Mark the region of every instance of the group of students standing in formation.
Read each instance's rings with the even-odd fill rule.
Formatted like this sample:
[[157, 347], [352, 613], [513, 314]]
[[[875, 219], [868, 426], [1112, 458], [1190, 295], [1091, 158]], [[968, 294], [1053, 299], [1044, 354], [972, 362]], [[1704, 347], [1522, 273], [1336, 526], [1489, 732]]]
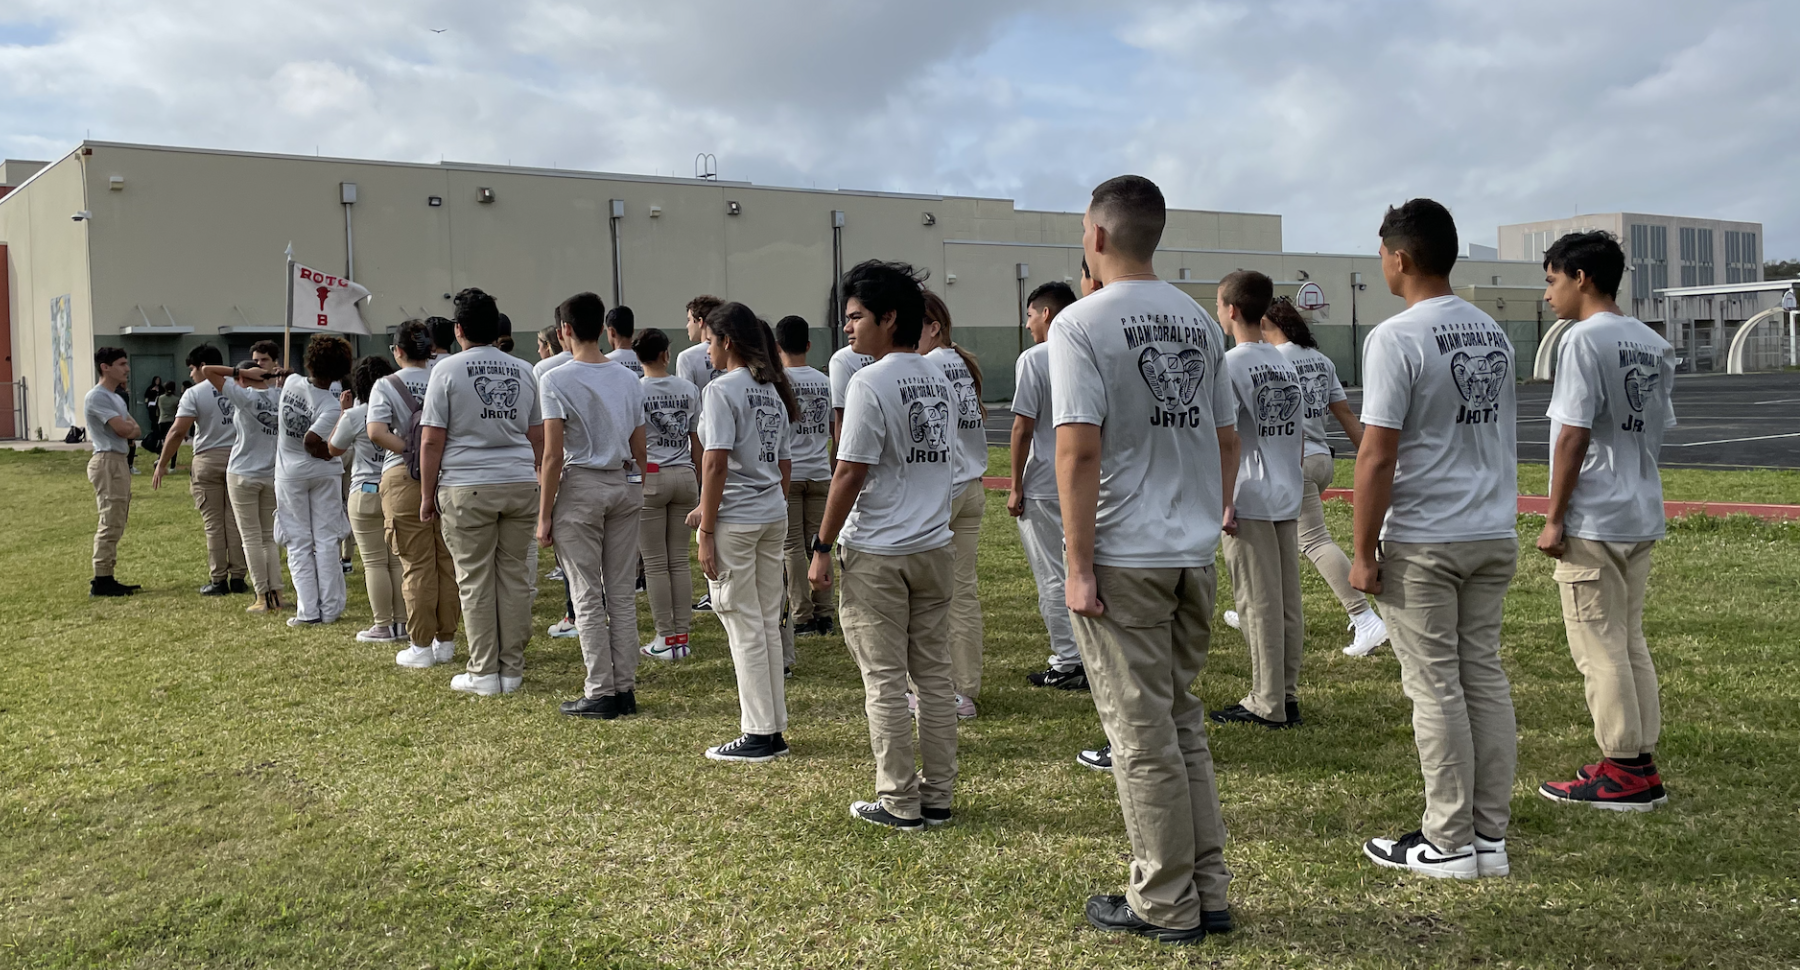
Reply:
[[[792, 316], [771, 327], [744, 305], [701, 296], [687, 304], [688, 348], [670, 365], [668, 337], [584, 292], [558, 305], [535, 368], [496, 347], [500, 317], [492, 296], [472, 288], [457, 295], [455, 320], [401, 325], [392, 357], [355, 359], [341, 337], [312, 339], [303, 376], [277, 373], [270, 358], [226, 368], [213, 348], [197, 349], [180, 413], [197, 427], [193, 493], [206, 521], [215, 581], [249, 571], [262, 612], [281, 608], [276, 540], [287, 546], [299, 625], [336, 621], [345, 600], [336, 542], [356, 530], [377, 622], [357, 638], [404, 640], [397, 664], [422, 669], [453, 660], [461, 622], [470, 657], [451, 688], [484, 696], [520, 689], [541, 547], [553, 549], [569, 591], [565, 618], [551, 632], [579, 637], [587, 682], [563, 713], [607, 719], [634, 714], [639, 656], [676, 661], [690, 655], [690, 533], [736, 668], [742, 734], [705, 752], [713, 760], [767, 762], [790, 754], [784, 682], [794, 663], [793, 634], [840, 631], [861, 672], [876, 774], [875, 799], [850, 804], [853, 818], [911, 833], [952, 821], [959, 719], [977, 715], [983, 638], [976, 565], [987, 453], [979, 362], [953, 342], [948, 308], [910, 265], [869, 260], [839, 281], [846, 345], [822, 373], [807, 366], [808, 325]], [[1261, 273], [1239, 270], [1219, 282], [1214, 317], [1152, 269], [1167, 213], [1158, 187], [1125, 175], [1097, 186], [1083, 220], [1083, 296], [1061, 282], [1038, 287], [1027, 301], [1034, 346], [1017, 359], [1009, 513], [1018, 518], [1052, 652], [1033, 685], [1091, 692], [1107, 742], [1077, 760], [1113, 773], [1133, 856], [1127, 892], [1087, 900], [1092, 924], [1179, 944], [1231, 929], [1225, 840], [1202, 702], [1191, 692], [1209, 651], [1221, 543], [1253, 669], [1250, 693], [1210, 718], [1277, 729], [1302, 725], [1300, 553], [1314, 562], [1348, 612], [1356, 657], [1391, 639], [1413, 715], [1427, 804], [1419, 830], [1363, 844], [1373, 863], [1443, 878], [1503, 877], [1517, 736], [1509, 685], [1499, 659], [1502, 604], [1518, 557], [1514, 349], [1502, 329], [1449, 285], [1459, 243], [1449, 211], [1423, 198], [1389, 210], [1380, 228], [1382, 272], [1407, 309], [1371, 331], [1360, 422], [1302, 317]], [[1551, 800], [1642, 812], [1667, 801], [1653, 757], [1660, 727], [1656, 678], [1640, 622], [1652, 547], [1665, 531], [1656, 456], [1673, 417], [1671, 347], [1614, 302], [1625, 260], [1612, 236], [1587, 232], [1563, 237], [1546, 254], [1547, 301], [1574, 325], [1563, 342], [1552, 403], [1551, 511], [1536, 546], [1555, 559], [1571, 653], [1583, 675], [1602, 759], [1540, 789]], [[116, 402], [129, 368], [122, 351], [102, 348], [87, 408], [98, 510], [94, 594], [122, 595], [111, 569], [130, 491], [122, 456], [137, 427]], [[1347, 557], [1326, 531], [1319, 495], [1332, 481], [1328, 412], [1357, 447], [1353, 554]], [[640, 563], [657, 635], [639, 646], [634, 592]], [[340, 455], [355, 451], [349, 507], [340, 497]]]

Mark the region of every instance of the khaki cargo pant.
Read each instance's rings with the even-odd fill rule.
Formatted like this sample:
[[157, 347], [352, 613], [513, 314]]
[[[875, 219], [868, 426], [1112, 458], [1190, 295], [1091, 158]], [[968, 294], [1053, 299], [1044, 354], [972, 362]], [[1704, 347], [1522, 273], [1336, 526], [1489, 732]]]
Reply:
[[[875, 762], [877, 799], [888, 812], [905, 819], [920, 819], [923, 807], [950, 809], [957, 772], [957, 718], [949, 638], [949, 623], [954, 569], [954, 551], [949, 547], [895, 557], [839, 547], [838, 559], [841, 582], [840, 617], [846, 644], [858, 664], [865, 688], [865, 708]], [[922, 765], [915, 771], [914, 723], [906, 701], [909, 679], [918, 697], [918, 757]]]
[[225, 446], [193, 454], [190, 466], [190, 492], [201, 515], [207, 546], [210, 579], [214, 582], [222, 582], [232, 579], [242, 580], [248, 570], [241, 536], [230, 501], [226, 470], [231, 449]]
[[1414, 730], [1424, 781], [1426, 804], [1421, 826], [1424, 836], [1441, 850], [1452, 851], [1471, 845], [1474, 835], [1504, 839], [1510, 818], [1510, 795], [1516, 767], [1516, 723], [1510, 686], [1499, 658], [1504, 597], [1516, 569], [1517, 539], [1506, 539], [1430, 544], [1381, 542], [1381, 604], [1401, 671], [1403, 689], [1414, 705]]
[[831, 616], [831, 596], [829, 591], [811, 590], [808, 577], [811, 555], [809, 547], [821, 524], [830, 485], [829, 480], [791, 482], [788, 494], [788, 525], [784, 548], [788, 576], [787, 591], [791, 622], [796, 625], [812, 621], [815, 616]]
[[227, 488], [233, 514], [242, 543], [251, 585], [259, 596], [282, 590], [282, 571], [281, 546], [275, 541], [275, 484], [273, 478], [251, 478], [227, 474]]
[[462, 613], [452, 557], [443, 537], [442, 520], [426, 523], [419, 519], [421, 486], [402, 465], [385, 470], [380, 487], [385, 525], [390, 545], [402, 562], [402, 597], [406, 610], [407, 632], [412, 646], [430, 646], [434, 639], [452, 642]]
[[1210, 623], [1217, 592], [1214, 567], [1142, 568], [1095, 566], [1095, 580], [1105, 612], [1097, 618], [1072, 615], [1073, 631], [1083, 657], [1100, 721], [1112, 746], [1113, 774], [1132, 852], [1127, 898], [1135, 913], [1155, 926], [1184, 929], [1199, 925], [1203, 911], [1224, 910], [1231, 875], [1222, 858], [1226, 835], [1205, 727], [1203, 702], [1190, 691], [1192, 683], [1204, 667], [1210, 644]]
[[393, 552], [388, 541], [382, 497], [379, 491], [371, 492], [358, 485], [351, 490], [347, 507], [351, 528], [364, 570], [365, 585], [371, 604], [374, 625], [391, 627], [406, 622], [406, 609], [403, 593], [404, 581], [404, 566], [399, 556]]
[[453, 560], [470, 656], [466, 670], [472, 674], [523, 677], [524, 647], [532, 635], [532, 594], [526, 567], [529, 547], [535, 540], [540, 489], [536, 481], [438, 488], [438, 500], [444, 542]]
[[1304, 630], [1295, 520], [1278, 521], [1239, 520], [1237, 536], [1223, 535], [1223, 552], [1232, 578], [1234, 601], [1238, 610], [1252, 668], [1252, 690], [1240, 703], [1258, 716], [1276, 722], [1286, 722], [1285, 702], [1296, 697], [1298, 676], [1303, 660]]
[[131, 477], [126, 455], [121, 452], [93, 452], [87, 467], [87, 476], [95, 492], [98, 520], [93, 547], [94, 577], [109, 577], [114, 574], [118, 545], [127, 525], [131, 496]]
[[552, 512], [552, 533], [558, 561], [568, 579], [586, 672], [584, 695], [592, 699], [634, 690], [638, 656], [635, 568], [639, 552], [639, 531], [644, 487], [627, 482], [624, 469], [601, 470], [576, 466], [564, 469]]
[[1572, 658], [1584, 678], [1587, 703], [1595, 725], [1595, 736], [1603, 754], [1610, 758], [1631, 758], [1654, 753], [1661, 731], [1657, 676], [1643, 632], [1642, 619], [1654, 542], [1604, 542], [1568, 536], [1565, 540], [1565, 553], [1553, 572], [1561, 593], [1564, 620]]
[[788, 730], [781, 617], [785, 593], [782, 552], [785, 520], [762, 524], [718, 523], [715, 537], [719, 579], [708, 581], [713, 610], [727, 634], [738, 687], [742, 732], [749, 734], [774, 734]]
[[1322, 501], [1322, 492], [1331, 486], [1335, 473], [1334, 459], [1328, 454], [1314, 454], [1303, 458], [1303, 491], [1301, 512], [1298, 521], [1298, 540], [1301, 552], [1309, 559], [1349, 614], [1353, 616], [1369, 611], [1370, 607], [1363, 593], [1353, 588], [1349, 581], [1351, 565], [1349, 558], [1334, 540], [1325, 522]]
[[981, 687], [984, 647], [983, 620], [979, 596], [977, 557], [981, 524], [986, 505], [986, 489], [979, 479], [965, 485], [953, 498], [950, 524], [953, 534], [951, 547], [954, 555], [953, 596], [950, 606], [950, 644], [957, 692], [972, 700], [978, 699]]
[[690, 543], [692, 531], [686, 524], [686, 516], [698, 505], [699, 493], [695, 470], [690, 466], [663, 466], [660, 470], [644, 475], [643, 504], [640, 516], [639, 543], [649, 601], [658, 636], [671, 636], [690, 633], [693, 589]]

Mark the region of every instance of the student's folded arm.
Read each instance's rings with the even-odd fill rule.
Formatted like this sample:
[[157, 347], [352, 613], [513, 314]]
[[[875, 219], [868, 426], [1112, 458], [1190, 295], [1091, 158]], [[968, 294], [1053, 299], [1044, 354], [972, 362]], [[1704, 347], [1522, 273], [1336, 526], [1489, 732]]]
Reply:
[[393, 433], [387, 422], [369, 421], [367, 425], [367, 432], [371, 441], [378, 446], [390, 452], [401, 453], [405, 451], [405, 442]]

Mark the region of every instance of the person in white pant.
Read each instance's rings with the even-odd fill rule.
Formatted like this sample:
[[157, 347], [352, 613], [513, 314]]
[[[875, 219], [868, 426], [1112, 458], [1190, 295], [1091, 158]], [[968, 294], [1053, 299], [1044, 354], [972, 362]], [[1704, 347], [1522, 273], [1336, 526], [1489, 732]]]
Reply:
[[1077, 298], [1067, 283], [1056, 281], [1039, 285], [1027, 299], [1027, 328], [1036, 343], [1016, 359], [1011, 442], [1011, 483], [1007, 503], [1008, 513], [1018, 520], [1021, 541], [1037, 586], [1039, 610], [1046, 626], [1051, 650], [1046, 670], [1028, 674], [1028, 682], [1034, 686], [1076, 691], [1089, 689], [1085, 669], [1074, 639], [1064, 592], [1066, 570], [1062, 522], [1055, 476], [1055, 425], [1046, 419], [1051, 400], [1047, 343], [1054, 317]]
[[704, 388], [699, 433], [704, 452], [700, 504], [690, 518], [699, 528], [699, 559], [708, 581], [712, 607], [728, 635], [739, 690], [742, 736], [706, 750], [709, 760], [766, 762], [788, 754], [781, 614], [786, 592], [783, 577], [783, 545], [787, 527], [787, 495], [791, 466], [789, 425], [799, 414], [798, 401], [778, 360], [773, 332], [748, 307], [736, 302], [722, 305], [706, 315], [705, 326], [713, 366], [724, 372]]
[[555, 544], [573, 596], [582, 652], [587, 671], [583, 696], [560, 705], [564, 715], [609, 720], [636, 713], [635, 679], [638, 655], [633, 575], [637, 560], [643, 482], [640, 470], [647, 464], [643, 390], [636, 372], [602, 355], [600, 345], [606, 312], [599, 296], [586, 291], [564, 301], [556, 310], [563, 343], [573, 351], [573, 360], [547, 373], [540, 387], [544, 434], [537, 540], [542, 547]]
[[[290, 626], [336, 622], [346, 606], [346, 590], [338, 545], [350, 530], [342, 490], [343, 464], [330, 455], [327, 439], [335, 428], [341, 409], [339, 398], [328, 388], [348, 375], [355, 357], [348, 340], [330, 333], [312, 337], [305, 352], [306, 376], [292, 375], [283, 382], [279, 410], [280, 433], [275, 474], [277, 539], [287, 549], [289, 571], [297, 602], [297, 614], [288, 620]], [[253, 380], [264, 376], [258, 368], [242, 372]]]

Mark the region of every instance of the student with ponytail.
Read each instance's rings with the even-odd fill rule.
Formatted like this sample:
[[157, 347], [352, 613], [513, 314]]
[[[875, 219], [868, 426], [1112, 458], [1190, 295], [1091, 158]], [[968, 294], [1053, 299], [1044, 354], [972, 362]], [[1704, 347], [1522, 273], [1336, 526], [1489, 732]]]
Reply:
[[976, 356], [953, 342], [951, 317], [943, 299], [928, 289], [924, 290], [925, 320], [918, 351], [941, 370], [949, 382], [956, 413], [952, 485], [952, 529], [954, 556], [954, 592], [950, 610], [950, 641], [957, 693], [957, 715], [965, 719], [977, 716], [975, 702], [980, 693], [983, 658], [983, 623], [978, 589], [977, 550], [986, 497], [981, 481], [989, 462], [981, 401], [982, 375]]
[[763, 763], [788, 754], [781, 615], [785, 595], [782, 552], [787, 526], [787, 493], [791, 468], [789, 426], [800, 414], [798, 400], [778, 359], [773, 332], [747, 307], [734, 301], [710, 310], [703, 322], [711, 365], [722, 373], [704, 386], [699, 431], [703, 455], [700, 504], [689, 519], [699, 530], [699, 557], [709, 585], [712, 607], [727, 632], [739, 687], [742, 736], [706, 751], [708, 759]]

